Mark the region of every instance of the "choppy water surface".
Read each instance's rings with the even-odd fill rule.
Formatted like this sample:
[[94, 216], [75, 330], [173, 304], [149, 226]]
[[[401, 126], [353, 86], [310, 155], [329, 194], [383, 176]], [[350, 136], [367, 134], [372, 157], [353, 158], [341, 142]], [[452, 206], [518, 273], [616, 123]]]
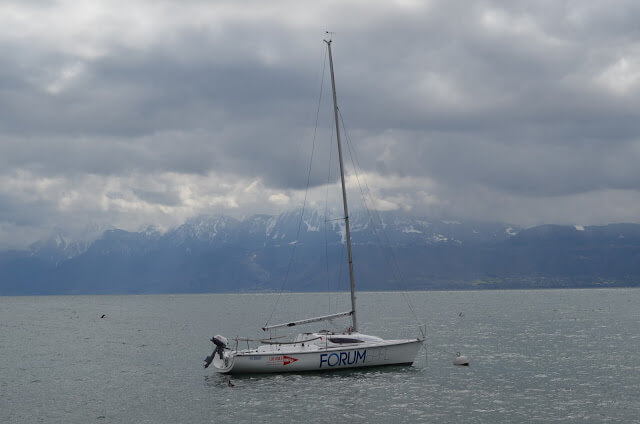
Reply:
[[[202, 359], [212, 351], [209, 339], [213, 334], [258, 336], [257, 328], [270, 316], [277, 294], [211, 295], [18, 297], [0, 297], [0, 423], [81, 423], [338, 422], [479, 422], [640, 422], [640, 289], [586, 290], [447, 292], [421, 292], [408, 294], [417, 313], [427, 325], [428, 351], [422, 351], [413, 367], [388, 368], [320, 374], [277, 375], [233, 377], [234, 387], [228, 387], [226, 378], [202, 368]], [[359, 293], [361, 331], [386, 337], [410, 337], [418, 334], [403, 296], [398, 293]], [[283, 294], [272, 322], [345, 310], [348, 295], [342, 294]], [[472, 361], [469, 368], [452, 366], [453, 352], [464, 352]]]

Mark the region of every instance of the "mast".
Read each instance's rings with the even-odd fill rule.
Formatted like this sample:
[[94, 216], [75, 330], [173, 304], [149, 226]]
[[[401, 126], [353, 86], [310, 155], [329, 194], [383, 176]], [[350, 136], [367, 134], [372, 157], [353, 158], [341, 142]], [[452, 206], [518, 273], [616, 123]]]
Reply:
[[349, 269], [352, 312], [351, 316], [352, 320], [352, 331], [357, 331], [356, 308], [355, 285], [352, 254], [349, 218], [347, 202], [343, 164], [339, 123], [339, 114], [338, 110], [336, 92], [334, 72], [332, 57], [331, 44], [332, 40], [323, 40], [327, 43], [329, 56], [334, 108], [334, 117], [335, 121], [340, 171], [343, 201], [346, 236], [348, 256]]

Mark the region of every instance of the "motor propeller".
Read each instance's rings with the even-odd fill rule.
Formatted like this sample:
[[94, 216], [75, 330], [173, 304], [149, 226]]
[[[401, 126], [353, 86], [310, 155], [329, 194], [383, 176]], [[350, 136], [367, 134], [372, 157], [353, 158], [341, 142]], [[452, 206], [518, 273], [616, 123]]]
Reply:
[[206, 357], [203, 364], [204, 368], [208, 368], [208, 367], [212, 362], [217, 353], [222, 361], [224, 359], [223, 355], [224, 349], [226, 349], [228, 342], [226, 338], [220, 335], [216, 335], [210, 339], [214, 344], [214, 349], [211, 355]]

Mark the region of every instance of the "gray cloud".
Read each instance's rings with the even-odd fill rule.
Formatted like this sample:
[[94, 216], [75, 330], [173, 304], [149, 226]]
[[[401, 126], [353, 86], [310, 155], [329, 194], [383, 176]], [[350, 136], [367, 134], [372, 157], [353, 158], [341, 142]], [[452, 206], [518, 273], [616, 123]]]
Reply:
[[[82, 223], [174, 225], [194, 214], [210, 211], [243, 215], [293, 206], [306, 185], [307, 166], [313, 135], [324, 47], [321, 40], [325, 29], [336, 30], [334, 53], [340, 107], [363, 172], [377, 181], [391, 183], [377, 192], [383, 205], [445, 215], [504, 220], [526, 225], [548, 222], [596, 223], [637, 220], [640, 144], [639, 129], [640, 89], [640, 6], [631, 1], [466, 2], [454, 1], [375, 3], [345, 2], [337, 15], [329, 6], [281, 2], [198, 2], [157, 3], [140, 0], [121, 5], [116, 2], [87, 2], [85, 7], [64, 2], [6, 2], [0, 20], [0, 47], [4, 53], [0, 77], [0, 232], [17, 244], [54, 226], [69, 227]], [[325, 69], [324, 92], [314, 157], [333, 157], [330, 97]], [[310, 182], [321, 194], [328, 168], [320, 162], [313, 165]], [[626, 208], [616, 207], [606, 200], [611, 197]]]

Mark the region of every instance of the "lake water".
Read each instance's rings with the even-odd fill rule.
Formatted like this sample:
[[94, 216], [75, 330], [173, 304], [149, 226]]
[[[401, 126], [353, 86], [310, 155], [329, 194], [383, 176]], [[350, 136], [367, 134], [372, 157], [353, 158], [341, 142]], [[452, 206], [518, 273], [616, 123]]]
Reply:
[[[440, 423], [591, 422], [640, 423], [640, 289], [607, 289], [595, 290], [486, 291], [466, 292], [412, 292], [407, 295], [427, 331], [427, 351], [421, 351], [414, 366], [325, 373], [233, 377], [234, 388], [227, 385], [227, 379], [201, 367], [203, 358], [212, 352], [211, 335], [259, 336], [258, 329], [278, 306], [270, 323], [346, 310], [349, 294], [241, 294], [28, 297], [0, 297], [0, 423], [135, 423], [358, 422], [399, 423], [428, 422]], [[358, 293], [360, 330], [388, 338], [413, 337], [419, 334], [402, 293]], [[470, 357], [470, 367], [456, 367], [451, 364], [457, 350]]]

